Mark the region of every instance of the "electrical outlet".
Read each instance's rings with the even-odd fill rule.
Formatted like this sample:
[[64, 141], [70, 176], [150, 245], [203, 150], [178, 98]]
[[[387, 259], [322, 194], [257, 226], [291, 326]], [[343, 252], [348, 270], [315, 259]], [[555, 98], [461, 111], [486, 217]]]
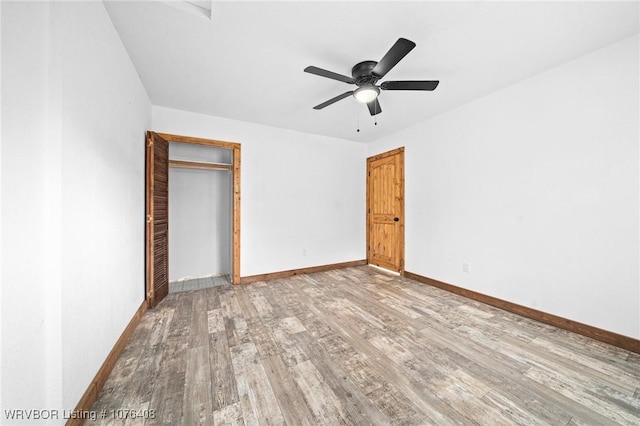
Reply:
[[470, 267], [469, 263], [465, 262], [462, 262], [462, 271], [466, 273], [469, 273], [470, 271]]

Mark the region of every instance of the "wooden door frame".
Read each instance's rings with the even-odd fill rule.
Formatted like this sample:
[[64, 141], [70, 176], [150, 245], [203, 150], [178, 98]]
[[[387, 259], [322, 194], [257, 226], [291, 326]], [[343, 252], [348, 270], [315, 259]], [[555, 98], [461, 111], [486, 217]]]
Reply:
[[[171, 134], [154, 132], [159, 136], [169, 142], [200, 145], [212, 147], [223, 148], [232, 150], [232, 164], [231, 168], [232, 174], [233, 186], [232, 191], [233, 195], [232, 246], [232, 269], [231, 280], [233, 284], [240, 284], [240, 203], [241, 197], [240, 188], [241, 145], [238, 143]], [[147, 276], [146, 283], [146, 294], [148, 294], [153, 285], [152, 277]], [[149, 183], [147, 181], [147, 192]]]
[[400, 228], [399, 243], [399, 257], [400, 267], [398, 272], [403, 276], [405, 271], [405, 217], [404, 188], [405, 184], [404, 161], [404, 147], [391, 150], [367, 158], [366, 177], [366, 242], [367, 264], [371, 264], [371, 255], [370, 251], [371, 238], [370, 234], [371, 218], [371, 189], [370, 178], [371, 162], [399, 154], [401, 154], [400, 161], [401, 190], [400, 205], [401, 212], [399, 224]]

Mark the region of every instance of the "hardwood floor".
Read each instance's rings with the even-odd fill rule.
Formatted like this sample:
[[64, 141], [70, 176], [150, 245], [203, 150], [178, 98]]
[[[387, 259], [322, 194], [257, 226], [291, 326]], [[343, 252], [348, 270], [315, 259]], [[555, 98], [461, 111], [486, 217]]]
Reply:
[[423, 425], [471, 424], [488, 425], [640, 425], [640, 355], [528, 319], [401, 277], [388, 275], [368, 266], [361, 266], [239, 286], [223, 286], [171, 294], [158, 307], [145, 314], [92, 410], [105, 417], [85, 424], [166, 424], [170, 425], [225, 424], [313, 425], [390, 424]]

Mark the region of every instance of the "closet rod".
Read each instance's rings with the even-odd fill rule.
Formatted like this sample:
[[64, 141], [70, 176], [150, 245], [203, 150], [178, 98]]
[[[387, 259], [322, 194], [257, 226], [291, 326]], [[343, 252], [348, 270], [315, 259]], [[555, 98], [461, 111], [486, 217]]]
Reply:
[[228, 164], [215, 163], [199, 162], [188, 161], [180, 160], [169, 160], [168, 164], [170, 168], [184, 168], [191, 169], [214, 170], [232, 170], [232, 165]]

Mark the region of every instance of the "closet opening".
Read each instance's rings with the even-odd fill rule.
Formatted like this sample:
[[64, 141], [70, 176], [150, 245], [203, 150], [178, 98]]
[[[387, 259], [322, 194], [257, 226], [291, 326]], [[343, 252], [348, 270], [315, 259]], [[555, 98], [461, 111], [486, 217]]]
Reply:
[[154, 307], [169, 292], [195, 289], [227, 283], [240, 284], [240, 144], [175, 135], [147, 132], [147, 170], [146, 295], [149, 306]]
[[168, 200], [169, 234], [168, 238], [169, 262], [169, 293], [192, 290], [231, 283], [232, 262], [232, 198], [233, 194], [232, 169], [232, 150], [227, 148], [182, 143], [169, 141], [169, 196]]

